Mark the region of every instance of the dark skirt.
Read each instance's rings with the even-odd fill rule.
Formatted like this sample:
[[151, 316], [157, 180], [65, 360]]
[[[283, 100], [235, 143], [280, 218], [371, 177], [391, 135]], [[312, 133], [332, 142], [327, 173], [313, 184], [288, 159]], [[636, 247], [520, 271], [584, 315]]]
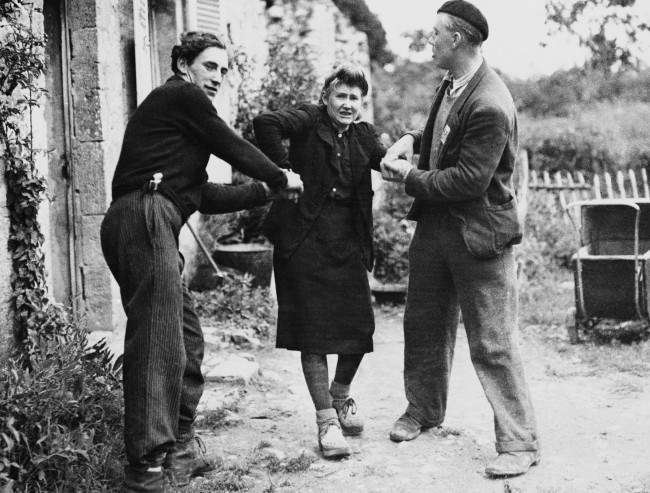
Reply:
[[328, 200], [305, 240], [288, 259], [280, 258], [276, 251], [274, 258], [275, 278], [278, 302], [277, 347], [320, 354], [358, 354], [371, 352], [373, 348], [374, 319], [367, 273], [362, 261], [360, 243], [352, 222], [353, 208]]

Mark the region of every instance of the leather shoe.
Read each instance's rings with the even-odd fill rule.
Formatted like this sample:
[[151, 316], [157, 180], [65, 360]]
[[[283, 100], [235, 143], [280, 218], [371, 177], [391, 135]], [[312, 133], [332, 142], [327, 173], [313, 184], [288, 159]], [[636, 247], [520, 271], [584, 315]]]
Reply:
[[146, 466], [135, 466], [127, 465], [125, 468], [125, 476], [121, 491], [121, 493], [164, 493], [165, 487], [163, 473], [161, 467], [154, 467], [150, 468]]
[[415, 439], [421, 433], [423, 426], [414, 418], [407, 413], [405, 413], [397, 419], [392, 428], [389, 435], [391, 440], [396, 442], [409, 441]]
[[215, 469], [217, 465], [216, 461], [207, 457], [205, 445], [198, 435], [193, 435], [182, 440], [178, 440], [174, 446], [167, 454], [163, 466], [167, 477], [172, 485], [177, 487], [187, 485], [193, 477], [200, 476]]
[[488, 476], [495, 477], [504, 477], [521, 475], [527, 472], [531, 466], [537, 465], [540, 460], [540, 454], [536, 451], [522, 451], [520, 452], [505, 452], [501, 453], [486, 467], [485, 471]]

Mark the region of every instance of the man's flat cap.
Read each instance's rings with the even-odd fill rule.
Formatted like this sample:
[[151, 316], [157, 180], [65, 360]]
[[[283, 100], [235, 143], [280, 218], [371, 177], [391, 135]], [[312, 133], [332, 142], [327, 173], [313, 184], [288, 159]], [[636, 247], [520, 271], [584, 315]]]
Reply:
[[464, 0], [449, 0], [440, 7], [437, 12], [440, 13], [446, 13], [455, 16], [464, 20], [477, 29], [481, 33], [483, 40], [487, 40], [489, 32], [488, 24], [486, 19], [479, 9], [469, 2]]

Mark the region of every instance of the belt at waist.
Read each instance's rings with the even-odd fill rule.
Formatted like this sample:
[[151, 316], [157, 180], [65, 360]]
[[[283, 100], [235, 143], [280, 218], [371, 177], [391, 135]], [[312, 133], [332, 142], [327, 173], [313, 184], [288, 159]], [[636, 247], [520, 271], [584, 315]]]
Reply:
[[150, 180], [140, 185], [122, 186], [113, 189], [113, 200], [115, 200], [127, 193], [140, 190], [151, 193], [158, 192], [172, 202], [178, 209], [181, 215], [183, 223], [187, 220], [191, 212], [183, 202], [176, 192], [168, 185], [162, 182], [158, 183], [154, 185]]
[[333, 204], [337, 206], [347, 207], [351, 207], [354, 205], [354, 201], [353, 197], [345, 197], [345, 198], [328, 195], [327, 200], [327, 202]]

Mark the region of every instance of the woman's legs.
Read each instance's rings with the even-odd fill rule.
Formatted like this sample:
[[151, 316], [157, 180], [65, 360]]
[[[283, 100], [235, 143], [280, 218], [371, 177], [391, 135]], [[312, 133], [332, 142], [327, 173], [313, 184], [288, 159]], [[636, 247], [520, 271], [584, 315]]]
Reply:
[[332, 398], [329, 391], [329, 381], [326, 355], [301, 352], [301, 360], [303, 371], [309, 392], [315, 407], [318, 430], [319, 447], [325, 457], [337, 457], [349, 455], [350, 449], [342, 434], [336, 410], [332, 407]]
[[310, 395], [317, 411], [333, 407], [331, 401], [331, 397], [329, 393], [329, 384], [328, 367], [326, 355], [322, 354], [317, 354], [301, 352], [301, 360], [303, 372]]
[[332, 399], [332, 406], [336, 409], [341, 426], [344, 433], [350, 435], [359, 435], [363, 430], [363, 420], [357, 412], [357, 406], [353, 399], [350, 398], [350, 385], [365, 354], [342, 355], [338, 357], [337, 366], [335, 376], [330, 388], [330, 392]]
[[365, 354], [342, 354], [339, 355], [335, 374], [334, 383], [349, 387]]

